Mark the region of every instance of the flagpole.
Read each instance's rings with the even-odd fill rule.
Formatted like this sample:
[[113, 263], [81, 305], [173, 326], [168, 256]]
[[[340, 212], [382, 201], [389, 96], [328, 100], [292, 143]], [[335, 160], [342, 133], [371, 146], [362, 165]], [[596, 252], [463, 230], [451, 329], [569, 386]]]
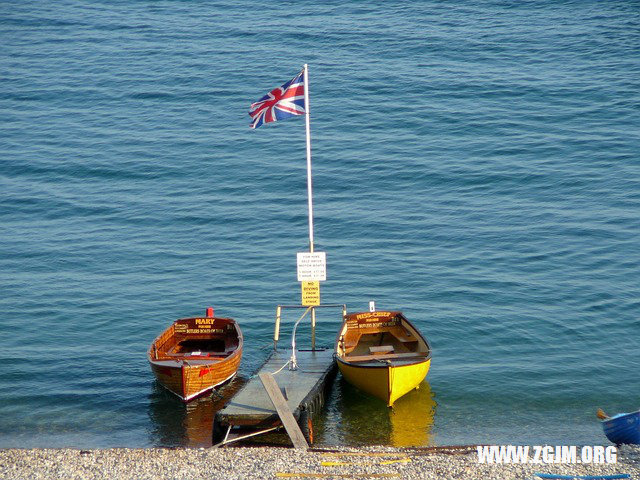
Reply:
[[312, 254], [314, 250], [313, 221], [312, 185], [311, 153], [310, 122], [309, 95], [308, 70], [308, 65], [304, 63], [304, 82], [305, 86], [304, 91], [305, 106], [306, 140], [307, 166], [307, 179], [308, 201], [309, 234], [309, 250]]
[[[312, 187], [311, 150], [310, 125], [309, 91], [308, 72], [308, 65], [304, 63], [304, 90], [305, 106], [306, 142], [307, 164], [307, 179], [308, 201], [309, 235], [309, 252], [314, 253], [313, 216]], [[315, 308], [311, 306], [311, 344], [312, 350], [315, 350], [315, 339], [316, 321]]]

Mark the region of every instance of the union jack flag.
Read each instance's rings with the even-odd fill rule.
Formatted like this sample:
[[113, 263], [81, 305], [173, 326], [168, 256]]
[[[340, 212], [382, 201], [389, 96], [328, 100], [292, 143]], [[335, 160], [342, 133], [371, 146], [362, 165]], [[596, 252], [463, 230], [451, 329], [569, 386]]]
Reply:
[[256, 102], [251, 104], [249, 114], [252, 119], [250, 126], [253, 129], [257, 128], [263, 124], [285, 119], [293, 116], [305, 114], [304, 83], [304, 70], [291, 80], [281, 86], [274, 89], [266, 95]]

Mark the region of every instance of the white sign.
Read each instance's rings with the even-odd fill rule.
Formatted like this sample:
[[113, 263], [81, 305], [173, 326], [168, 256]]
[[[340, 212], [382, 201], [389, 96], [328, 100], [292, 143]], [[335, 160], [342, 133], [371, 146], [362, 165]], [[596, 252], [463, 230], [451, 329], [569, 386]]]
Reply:
[[306, 252], [297, 252], [297, 273], [298, 281], [326, 281], [326, 252], [316, 252], [312, 253]]

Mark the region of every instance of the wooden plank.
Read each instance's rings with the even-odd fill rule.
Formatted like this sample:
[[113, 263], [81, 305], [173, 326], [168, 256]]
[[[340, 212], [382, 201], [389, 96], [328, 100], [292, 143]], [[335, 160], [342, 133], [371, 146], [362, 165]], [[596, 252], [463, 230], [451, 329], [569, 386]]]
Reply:
[[371, 354], [386, 354], [393, 353], [395, 348], [391, 345], [384, 345], [382, 346], [371, 346], [370, 345], [369, 350]]
[[414, 357], [417, 359], [425, 359], [428, 353], [411, 352], [407, 353], [381, 354], [368, 355], [348, 356], [342, 357], [342, 359], [347, 362], [360, 362], [377, 360], [392, 359], [410, 359]]
[[309, 446], [286, 401], [272, 374], [270, 373], [261, 373], [259, 377], [284, 426], [296, 449], [308, 449]]

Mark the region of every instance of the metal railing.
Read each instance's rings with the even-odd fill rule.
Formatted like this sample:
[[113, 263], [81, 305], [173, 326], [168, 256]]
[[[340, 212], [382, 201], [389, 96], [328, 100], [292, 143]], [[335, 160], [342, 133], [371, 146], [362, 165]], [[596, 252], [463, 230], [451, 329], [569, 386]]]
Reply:
[[346, 314], [346, 304], [323, 304], [321, 305], [313, 306], [291, 305], [278, 305], [276, 309], [276, 314], [274, 336], [274, 350], [277, 350], [277, 345], [280, 335], [280, 329], [282, 313], [282, 309], [305, 309], [305, 311], [295, 324], [292, 336], [292, 346], [295, 356], [295, 335], [299, 322], [311, 311], [311, 346], [312, 350], [315, 350], [315, 339], [316, 319], [315, 310], [318, 308], [342, 308], [342, 319]]

